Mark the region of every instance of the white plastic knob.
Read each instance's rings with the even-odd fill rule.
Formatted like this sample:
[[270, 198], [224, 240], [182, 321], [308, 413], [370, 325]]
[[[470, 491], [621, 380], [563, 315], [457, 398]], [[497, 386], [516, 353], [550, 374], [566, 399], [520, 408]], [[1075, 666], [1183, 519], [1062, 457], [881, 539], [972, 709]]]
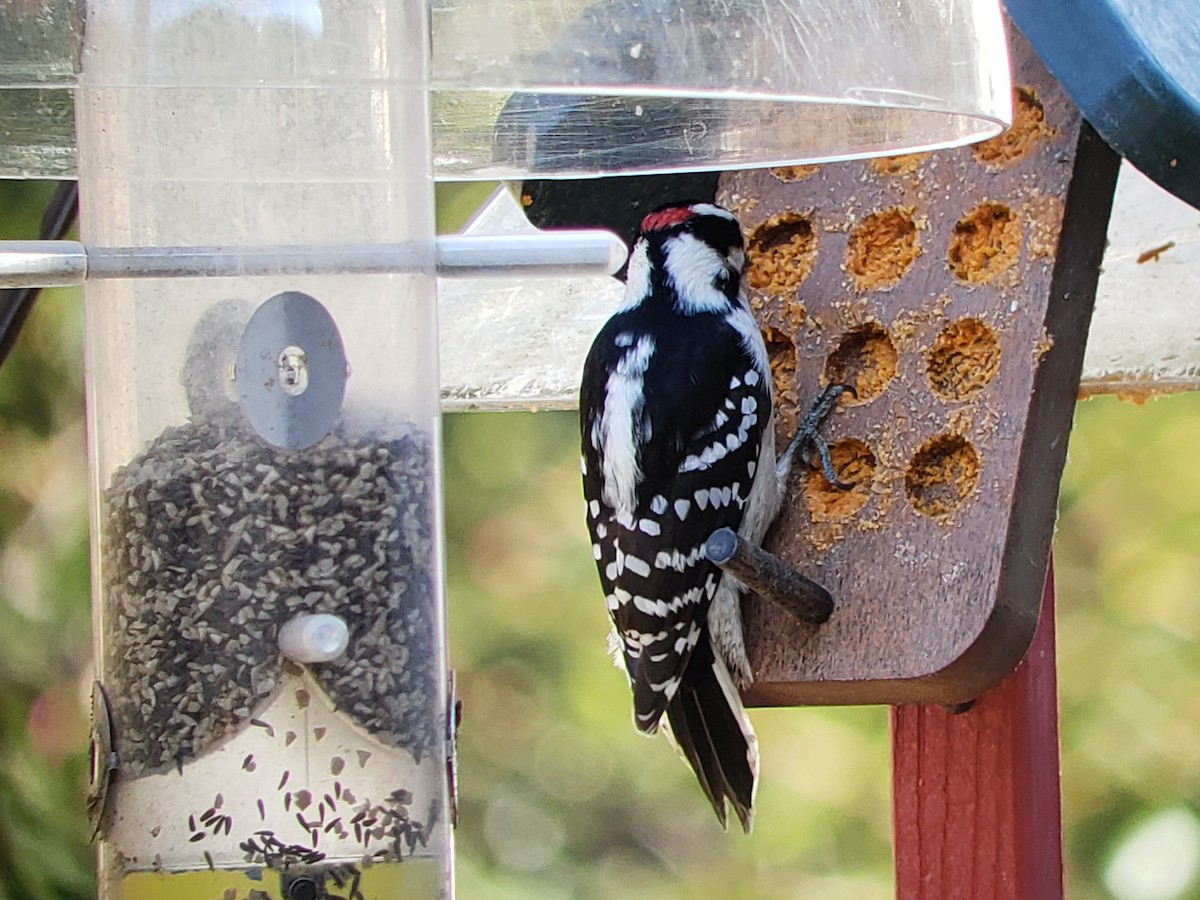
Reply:
[[294, 662], [304, 664], [327, 662], [340, 658], [348, 646], [349, 630], [345, 621], [339, 616], [331, 614], [299, 614], [283, 625], [278, 633], [278, 644], [283, 655]]

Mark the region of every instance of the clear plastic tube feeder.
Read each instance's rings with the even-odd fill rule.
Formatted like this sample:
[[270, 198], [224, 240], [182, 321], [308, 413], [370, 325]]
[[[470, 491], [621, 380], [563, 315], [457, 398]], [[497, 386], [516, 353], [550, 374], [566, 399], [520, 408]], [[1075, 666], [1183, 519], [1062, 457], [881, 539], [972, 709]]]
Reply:
[[[90, 0], [76, 108], [82, 205], [81, 237], [99, 260], [114, 247], [136, 267], [139, 248], [204, 248], [224, 277], [143, 277], [90, 280], [85, 291], [97, 651], [91, 816], [100, 849], [101, 898], [230, 900], [450, 896], [449, 706], [441, 567], [433, 209], [427, 93], [426, 14], [423, 3], [386, 0]], [[404, 245], [408, 272], [330, 273], [326, 247]], [[321, 264], [305, 265], [305, 246]]]

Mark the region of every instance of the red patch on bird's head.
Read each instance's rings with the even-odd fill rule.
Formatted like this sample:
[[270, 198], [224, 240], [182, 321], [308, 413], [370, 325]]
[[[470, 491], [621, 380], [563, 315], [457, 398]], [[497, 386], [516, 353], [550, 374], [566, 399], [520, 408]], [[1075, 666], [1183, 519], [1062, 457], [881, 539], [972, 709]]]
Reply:
[[643, 218], [640, 229], [643, 234], [667, 228], [697, 216], [696, 212], [688, 206], [676, 206], [654, 211], [648, 214]]

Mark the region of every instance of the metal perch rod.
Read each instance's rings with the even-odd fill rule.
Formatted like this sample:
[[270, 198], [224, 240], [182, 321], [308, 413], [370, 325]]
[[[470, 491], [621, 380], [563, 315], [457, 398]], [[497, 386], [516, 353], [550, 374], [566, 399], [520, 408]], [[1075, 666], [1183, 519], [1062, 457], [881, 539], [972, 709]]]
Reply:
[[[429, 266], [427, 249], [415, 245], [395, 244], [334, 246], [88, 247], [73, 241], [0, 241], [0, 288], [73, 285], [95, 278], [212, 277], [256, 276], [294, 273], [379, 274], [421, 272]], [[606, 275], [616, 272], [625, 261], [626, 249], [619, 237], [604, 230], [582, 229], [523, 235], [453, 235], [437, 237], [434, 256], [438, 276], [477, 277], [483, 275], [535, 276]]]
[[824, 587], [794, 570], [776, 556], [749, 542], [728, 528], [721, 528], [711, 534], [705, 544], [706, 555], [709, 560], [740, 580], [761, 596], [806, 623], [821, 624], [828, 620], [834, 609], [833, 597]]

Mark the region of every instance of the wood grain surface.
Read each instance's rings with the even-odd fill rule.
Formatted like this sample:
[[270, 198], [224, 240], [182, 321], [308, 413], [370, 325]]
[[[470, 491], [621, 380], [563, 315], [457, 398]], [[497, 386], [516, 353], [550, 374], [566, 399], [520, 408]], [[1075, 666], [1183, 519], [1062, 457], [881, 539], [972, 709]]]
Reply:
[[794, 470], [787, 503], [766, 547], [834, 593], [833, 617], [822, 626], [806, 625], [751, 595], [744, 604], [748, 644], [756, 678], [745, 698], [753, 705], [928, 702], [949, 704], [977, 697], [1015, 668], [1033, 635], [1118, 159], [1087, 125], [1018, 33], [1011, 32], [1015, 117], [1014, 129], [984, 145], [896, 158], [726, 173], [717, 198], [738, 214], [748, 237], [750, 298], [767, 336], [778, 390], [778, 439], [785, 442], [808, 404], [831, 380], [852, 383], [860, 398], [843, 404], [824, 427], [845, 492], [803, 465]]
[[1011, 676], [962, 714], [954, 716], [935, 706], [900, 705], [892, 711], [894, 856], [897, 900], [1062, 900], [1063, 874], [1056, 683], [1053, 574], [1047, 573], [1040, 622], [1028, 654]]

